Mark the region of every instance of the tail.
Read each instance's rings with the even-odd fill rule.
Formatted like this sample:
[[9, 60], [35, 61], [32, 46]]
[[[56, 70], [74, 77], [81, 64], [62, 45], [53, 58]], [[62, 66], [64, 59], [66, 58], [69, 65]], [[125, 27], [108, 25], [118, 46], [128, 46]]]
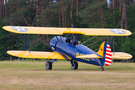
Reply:
[[106, 65], [104, 66], [110, 66], [112, 62], [112, 54], [110, 46], [107, 42], [103, 42], [100, 46], [100, 48], [98, 52], [98, 54], [102, 56], [103, 57], [101, 61], [102, 66]]

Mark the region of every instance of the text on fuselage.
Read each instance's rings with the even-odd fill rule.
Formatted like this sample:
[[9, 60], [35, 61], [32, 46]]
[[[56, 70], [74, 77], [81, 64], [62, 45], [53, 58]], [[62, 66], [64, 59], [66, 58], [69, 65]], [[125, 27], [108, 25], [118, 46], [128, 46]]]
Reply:
[[[78, 53], [77, 51], [76, 56], [82, 56], [86, 54]], [[89, 58], [82, 58], [83, 60], [90, 61]]]

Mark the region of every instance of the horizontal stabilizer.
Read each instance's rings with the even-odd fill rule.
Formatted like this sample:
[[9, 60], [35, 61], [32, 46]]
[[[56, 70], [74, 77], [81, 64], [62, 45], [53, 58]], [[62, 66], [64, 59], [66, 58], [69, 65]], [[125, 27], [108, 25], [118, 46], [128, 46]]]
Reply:
[[[131, 59], [132, 57], [133, 56], [127, 53], [121, 52], [114, 52], [114, 55], [112, 52], [112, 58], [115, 59]], [[87, 55], [78, 56], [75, 58], [103, 58], [101, 57], [100, 57], [95, 54], [89, 54]]]
[[121, 52], [114, 52], [113, 57], [113, 59], [131, 59], [132, 57], [133, 56], [127, 53]]
[[57, 52], [43, 52], [39, 51], [41, 52], [37, 51], [29, 51], [31, 52], [27, 51], [21, 51], [9, 50], [11, 51], [7, 51], [7, 53], [13, 56], [24, 58], [31, 58], [44, 59], [65, 59], [62, 55]]
[[76, 58], [103, 58], [98, 56], [99, 55], [93, 54], [88, 54], [88, 55], [76, 56]]
[[47, 27], [36, 27], [20, 26], [6, 26], [2, 27], [2, 28], [10, 32], [21, 34], [44, 34], [57, 35], [61, 35], [70, 33], [73, 34], [79, 34], [88, 35], [95, 36], [93, 35], [104, 36], [128, 36], [132, 34], [129, 30], [122, 29], [118, 29], [104, 28], [63, 28]]

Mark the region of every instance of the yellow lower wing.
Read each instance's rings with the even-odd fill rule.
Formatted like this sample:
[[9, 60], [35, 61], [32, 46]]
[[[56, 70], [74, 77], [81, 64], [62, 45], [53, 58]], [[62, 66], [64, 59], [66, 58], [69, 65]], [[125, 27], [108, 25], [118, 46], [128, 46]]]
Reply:
[[10, 50], [12, 51], [7, 51], [7, 53], [13, 56], [24, 58], [32, 58], [45, 59], [66, 59], [64, 57], [57, 52], [43, 52], [39, 51], [41, 52], [37, 51], [29, 51], [31, 52], [27, 51], [18, 51]]
[[[115, 59], [128, 59], [132, 58], [132, 55], [128, 54], [129, 53], [119, 52], [114, 52], [114, 55], [112, 52], [112, 58]], [[95, 54], [90, 54], [88, 55], [78, 56], [75, 58], [101, 58], [99, 57]]]

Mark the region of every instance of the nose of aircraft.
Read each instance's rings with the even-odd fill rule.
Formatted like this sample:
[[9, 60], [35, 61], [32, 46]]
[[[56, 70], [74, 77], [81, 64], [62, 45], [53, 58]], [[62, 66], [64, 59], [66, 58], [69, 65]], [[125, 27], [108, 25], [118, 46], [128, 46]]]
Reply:
[[55, 49], [57, 42], [58, 41], [56, 37], [52, 38], [52, 40], [50, 42], [50, 46], [53, 51], [55, 51]]

